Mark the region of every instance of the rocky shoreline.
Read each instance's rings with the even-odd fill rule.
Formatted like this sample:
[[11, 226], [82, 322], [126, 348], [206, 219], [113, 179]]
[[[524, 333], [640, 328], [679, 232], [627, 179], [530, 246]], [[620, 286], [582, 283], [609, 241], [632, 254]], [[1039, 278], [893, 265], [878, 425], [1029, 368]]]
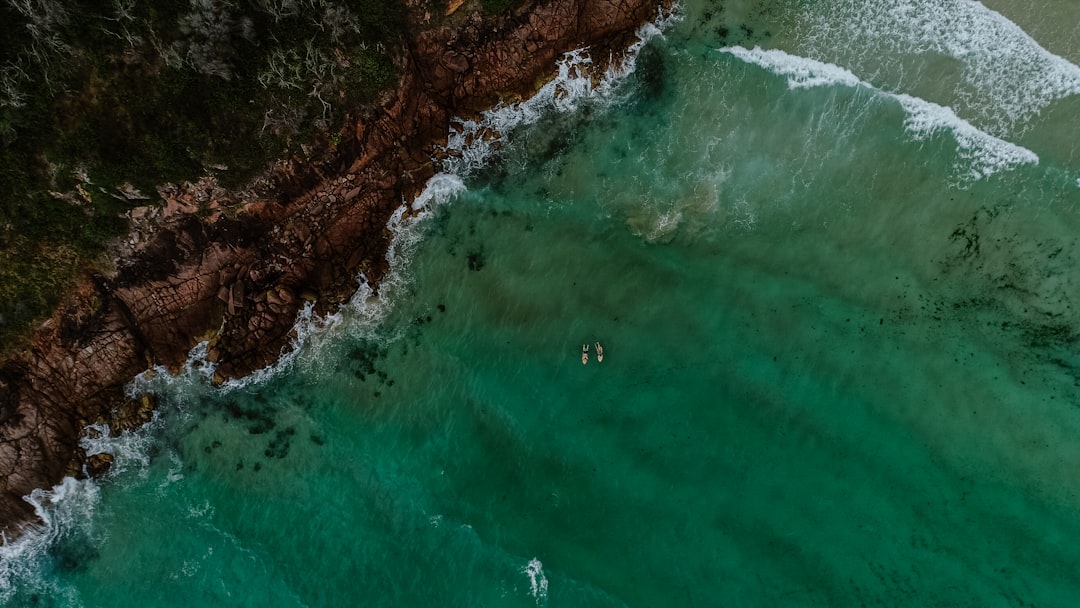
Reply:
[[472, 117], [500, 100], [528, 95], [552, 74], [557, 58], [567, 51], [586, 46], [597, 60], [619, 54], [634, 41], [636, 29], [657, 16], [662, 0], [534, 0], [508, 14], [492, 17], [459, 2], [448, 3], [454, 13], [439, 27], [430, 26], [431, 2], [410, 0], [411, 36], [401, 54], [401, 79], [381, 100], [374, 113], [345, 125], [338, 143], [308, 159], [284, 160], [245, 192], [219, 189], [212, 179], [161, 190], [165, 206], [136, 209], [114, 271], [85, 278], [34, 334], [31, 349], [4, 362], [0, 372], [0, 530], [9, 542], [37, 518], [24, 497], [36, 488], [50, 488], [65, 476], [96, 475], [108, 469], [108, 454], [87, 458], [77, 443], [85, 426], [103, 421], [116, 433], [148, 422], [155, 404], [148, 398], [133, 401], [124, 397], [123, 388], [134, 376], [157, 364], [178, 370], [196, 343], [209, 339], [208, 359], [215, 362], [221, 379], [242, 377], [275, 362], [288, 345], [298, 311], [310, 300], [321, 313], [332, 310], [354, 294], [361, 272], [375, 285], [387, 269], [385, 256], [390, 240], [386, 222], [403, 201], [414, 198], [437, 169], [432, 157], [445, 142], [452, 117]]

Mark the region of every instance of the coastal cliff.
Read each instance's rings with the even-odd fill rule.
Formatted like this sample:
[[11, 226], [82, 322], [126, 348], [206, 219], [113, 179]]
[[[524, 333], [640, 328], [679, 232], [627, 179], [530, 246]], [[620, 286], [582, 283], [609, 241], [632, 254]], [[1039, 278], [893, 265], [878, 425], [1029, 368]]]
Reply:
[[635, 29], [658, 14], [658, 0], [553, 0], [528, 2], [507, 13], [489, 17], [464, 5], [439, 26], [432, 26], [429, 2], [411, 2], [412, 33], [400, 53], [401, 78], [373, 110], [348, 122], [336, 144], [314, 152], [310, 158], [285, 159], [243, 191], [225, 190], [210, 179], [161, 190], [164, 206], [137, 209], [112, 271], [84, 278], [33, 336], [31, 348], [0, 366], [0, 526], [9, 541], [35, 518], [32, 506], [22, 498], [37, 488], [49, 488], [67, 475], [95, 474], [108, 468], [106, 454], [87, 459], [77, 444], [86, 425], [104, 421], [114, 433], [146, 423], [155, 404], [148, 398], [133, 401], [125, 397], [122, 386], [153, 365], [180, 368], [194, 344], [209, 339], [208, 359], [216, 363], [220, 379], [238, 378], [273, 363], [289, 345], [292, 326], [307, 300], [321, 312], [332, 310], [356, 291], [361, 273], [375, 286], [386, 270], [387, 221], [404, 200], [411, 200], [437, 170], [433, 156], [445, 140], [452, 117], [474, 115], [500, 101], [530, 94], [553, 71], [557, 57], [570, 50], [586, 46], [597, 60], [619, 53], [634, 40]]

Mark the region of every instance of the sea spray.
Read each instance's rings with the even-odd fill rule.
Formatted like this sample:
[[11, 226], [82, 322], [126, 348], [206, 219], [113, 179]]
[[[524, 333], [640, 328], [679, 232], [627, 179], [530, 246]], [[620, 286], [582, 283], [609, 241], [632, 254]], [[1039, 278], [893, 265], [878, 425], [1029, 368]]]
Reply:
[[[341, 310], [322, 315], [315, 313], [313, 302], [306, 302], [298, 312], [290, 337], [290, 344], [282, 349], [282, 353], [274, 363], [241, 378], [230, 378], [221, 383], [219, 389], [224, 393], [264, 383], [274, 377], [294, 368], [297, 364], [308, 363], [317, 360], [318, 343], [326, 340], [342, 324]], [[371, 289], [362, 274], [359, 278], [360, 287], [354, 295], [359, 294], [370, 293]]]

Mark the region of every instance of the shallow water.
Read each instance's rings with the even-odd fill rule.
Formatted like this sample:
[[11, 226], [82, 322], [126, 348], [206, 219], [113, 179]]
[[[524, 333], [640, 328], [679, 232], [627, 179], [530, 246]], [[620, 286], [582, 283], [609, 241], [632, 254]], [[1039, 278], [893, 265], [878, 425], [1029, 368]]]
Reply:
[[[53, 523], [46, 538], [5, 559], [2, 592], [7, 604], [53, 606], [716, 606], [1072, 606], [1080, 593], [1080, 408], [1076, 312], [1080, 169], [1075, 133], [1080, 41], [1066, 26], [1073, 5], [1047, 1], [1013, 16], [1006, 6], [908, 0], [712, 2], [686, 2], [681, 19], [643, 49], [634, 72], [606, 96], [583, 99], [507, 134], [501, 153], [459, 180], [443, 176], [432, 188], [449, 198], [401, 233], [393, 279], [374, 300], [362, 296], [277, 373], [228, 391], [210, 389], [199, 371], [149, 382], [165, 401], [152, 427], [110, 446], [120, 454], [118, 468], [102, 483], [68, 483], [42, 502]], [[606, 359], [580, 365], [581, 344], [603, 342]]]

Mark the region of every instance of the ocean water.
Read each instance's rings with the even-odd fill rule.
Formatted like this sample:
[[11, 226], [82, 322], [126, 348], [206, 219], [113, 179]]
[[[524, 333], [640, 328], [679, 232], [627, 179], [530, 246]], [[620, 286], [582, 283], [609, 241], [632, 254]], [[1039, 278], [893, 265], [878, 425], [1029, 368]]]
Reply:
[[8, 606], [1076, 606], [1080, 593], [1080, 306], [1080, 138], [1080, 15], [1071, 0], [1013, 3], [958, 0], [689, 0], [639, 47], [633, 69], [594, 88], [575, 76], [589, 69], [585, 52], [566, 58], [561, 79], [524, 107], [502, 108], [487, 117], [504, 134], [499, 151], [470, 147], [413, 206], [418, 216], [394, 218], [393, 272], [376, 296], [365, 288], [333, 319], [301, 319], [299, 350], [281, 365], [240, 384], [211, 389], [197, 350], [183, 375], [142, 377], [130, 390], [158, 392], [163, 406], [146, 430], [108, 440], [89, 429], [85, 445], [117, 454], [117, 466], [103, 481], [66, 483], [32, 497], [49, 523], [38, 534], [1, 550], [0, 598]]

